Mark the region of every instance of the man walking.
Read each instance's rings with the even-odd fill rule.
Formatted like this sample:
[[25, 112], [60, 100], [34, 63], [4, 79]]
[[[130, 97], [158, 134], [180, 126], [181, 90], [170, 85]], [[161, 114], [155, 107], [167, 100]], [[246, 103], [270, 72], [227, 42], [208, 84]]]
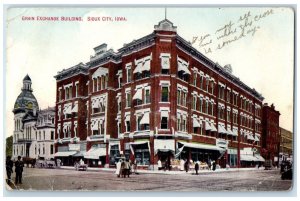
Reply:
[[24, 164], [21, 160], [21, 156], [18, 156], [18, 159], [15, 163], [15, 171], [16, 173], [15, 184], [22, 184], [22, 175]]
[[10, 156], [7, 156], [6, 161], [6, 166], [7, 180], [7, 184], [10, 184], [11, 182], [11, 175], [13, 171], [13, 161], [12, 161]]

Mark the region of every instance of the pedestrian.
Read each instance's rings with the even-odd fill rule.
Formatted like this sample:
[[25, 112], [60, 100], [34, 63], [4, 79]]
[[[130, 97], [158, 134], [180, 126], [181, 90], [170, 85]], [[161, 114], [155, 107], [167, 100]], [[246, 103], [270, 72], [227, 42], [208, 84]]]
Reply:
[[121, 159], [117, 162], [116, 167], [117, 168], [115, 174], [117, 174], [117, 177], [120, 177], [121, 171], [121, 167], [122, 159]]
[[216, 162], [214, 160], [212, 166], [214, 172], [216, 169]]
[[10, 184], [11, 182], [11, 175], [13, 172], [13, 161], [12, 161], [10, 156], [7, 156], [6, 161], [6, 166], [7, 180], [7, 184]]
[[134, 169], [134, 173], [137, 174], [137, 163], [136, 158], [133, 163]]
[[15, 163], [15, 174], [16, 172], [15, 184], [22, 184], [22, 175], [24, 164], [22, 160], [21, 162], [21, 156], [18, 156], [18, 160]]
[[195, 167], [196, 175], [198, 175], [199, 166], [199, 162], [198, 160], [195, 164]]
[[158, 170], [161, 170], [162, 168], [162, 164], [160, 158], [158, 161]]
[[186, 160], [184, 166], [186, 172], [188, 172], [189, 168], [189, 163], [187, 159]]
[[185, 162], [182, 158], [180, 161], [180, 171], [184, 171], [185, 169], [184, 167], [185, 163]]
[[208, 161], [208, 169], [211, 170], [211, 164], [212, 162], [210, 158]]

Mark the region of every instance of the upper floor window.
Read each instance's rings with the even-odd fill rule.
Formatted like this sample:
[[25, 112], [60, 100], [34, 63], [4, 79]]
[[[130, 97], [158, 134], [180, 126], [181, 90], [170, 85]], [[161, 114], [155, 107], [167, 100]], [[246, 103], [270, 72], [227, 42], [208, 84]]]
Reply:
[[161, 101], [164, 102], [169, 102], [169, 87], [167, 86], [162, 86], [161, 91]]
[[171, 57], [169, 53], [162, 53], [160, 54], [161, 62], [161, 73], [164, 74], [169, 74], [170, 64], [170, 59]]
[[144, 97], [145, 103], [145, 104], [150, 103], [150, 89], [145, 89], [144, 94], [145, 92], [145, 99]]
[[126, 70], [127, 78], [127, 83], [130, 82], [131, 82], [132, 78], [132, 73], [131, 68], [127, 68]]
[[131, 107], [131, 94], [132, 93], [128, 92], [126, 94], [126, 107]]

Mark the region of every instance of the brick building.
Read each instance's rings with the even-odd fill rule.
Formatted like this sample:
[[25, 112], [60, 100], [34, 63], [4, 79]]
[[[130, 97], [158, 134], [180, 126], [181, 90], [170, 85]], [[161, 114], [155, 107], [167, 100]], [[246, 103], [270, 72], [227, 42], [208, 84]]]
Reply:
[[280, 141], [279, 158], [279, 162], [289, 160], [291, 160], [293, 155], [293, 134], [292, 132], [280, 127], [279, 130]]
[[58, 73], [55, 77], [57, 81], [56, 108], [56, 157], [62, 159], [64, 164], [71, 164], [76, 160], [83, 157], [89, 165], [114, 165], [116, 157], [122, 155], [131, 160], [136, 159], [140, 168], [155, 168], [158, 160], [164, 161], [170, 158], [189, 159], [196, 161], [216, 160], [223, 168], [227, 164], [233, 167], [254, 165], [255, 162], [264, 161], [259, 152], [261, 145], [262, 102], [264, 98], [256, 91], [245, 84], [233, 74], [230, 64], [223, 67], [207, 58], [177, 34], [177, 28], [166, 18], [153, 28], [155, 32], [126, 44], [116, 52], [107, 49], [107, 45], [103, 44], [94, 48], [95, 53], [86, 64], [81, 63]]
[[275, 111], [275, 106], [272, 104], [270, 107], [266, 102], [263, 106], [263, 110], [262, 119], [263, 119], [262, 124], [262, 129], [263, 133], [262, 138], [262, 148], [267, 151], [265, 151], [264, 156], [267, 159], [272, 160], [273, 164], [277, 164], [278, 160], [279, 152], [280, 137], [279, 132], [279, 118], [280, 114], [279, 111]]

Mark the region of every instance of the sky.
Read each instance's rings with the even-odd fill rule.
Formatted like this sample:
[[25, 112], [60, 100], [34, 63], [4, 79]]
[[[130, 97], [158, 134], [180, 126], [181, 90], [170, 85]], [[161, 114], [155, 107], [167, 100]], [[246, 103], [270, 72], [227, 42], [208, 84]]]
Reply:
[[[5, 43], [6, 47], [5, 70], [6, 74], [5, 79], [6, 136], [13, 135], [13, 108], [15, 101], [21, 90], [23, 78], [27, 75], [31, 76], [33, 92], [42, 110], [50, 106], [55, 106], [55, 99], [56, 81], [54, 77], [58, 72], [82, 62], [88, 62], [90, 57], [94, 53], [93, 48], [103, 43], [107, 43], [108, 47], [116, 51], [126, 43], [152, 33], [156, 24], [165, 18], [165, 9], [160, 7], [133, 7], [97, 8], [93, 7], [79, 8], [44, 8], [9, 8], [6, 14], [7, 21], [5, 25]], [[223, 66], [231, 63], [233, 74], [250, 87], [255, 89], [265, 97], [264, 103], [275, 104], [275, 109], [280, 111], [280, 127], [293, 131], [293, 88], [294, 54], [294, 11], [288, 8], [254, 7], [237, 8], [169, 7], [167, 11], [167, 18], [177, 26], [177, 33], [186, 40], [191, 42], [193, 46], [212, 60]], [[21, 20], [25, 17], [38, 17], [82, 17], [83, 21], [79, 22], [69, 21], [51, 21]], [[107, 17], [125, 17], [127, 21], [102, 21]], [[100, 21], [87, 21], [87, 17], [100, 17]], [[237, 39], [234, 39], [241, 35], [243, 29], [244, 36]]]

